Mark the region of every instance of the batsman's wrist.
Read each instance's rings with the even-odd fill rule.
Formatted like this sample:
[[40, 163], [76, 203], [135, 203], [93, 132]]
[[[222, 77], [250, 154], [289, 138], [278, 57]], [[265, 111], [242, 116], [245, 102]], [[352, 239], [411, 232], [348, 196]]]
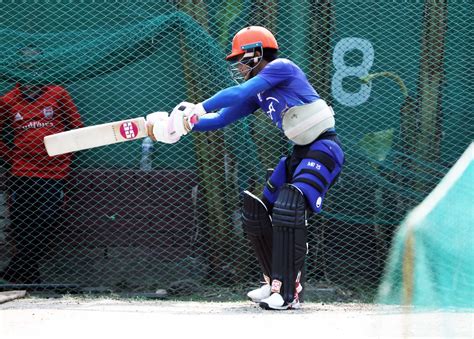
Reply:
[[189, 119], [191, 118], [184, 118], [183, 121], [183, 126], [186, 133], [189, 133], [192, 129], [194, 125], [189, 122]]
[[197, 114], [198, 116], [199, 117], [207, 113], [203, 105], [203, 103], [197, 103], [193, 111], [193, 114]]

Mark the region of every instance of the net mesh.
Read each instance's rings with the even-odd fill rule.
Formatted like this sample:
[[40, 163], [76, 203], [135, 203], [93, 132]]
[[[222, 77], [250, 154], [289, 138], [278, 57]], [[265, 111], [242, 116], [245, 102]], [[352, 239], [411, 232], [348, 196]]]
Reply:
[[[473, 86], [471, 66], [473, 2], [460, 1], [389, 1], [373, 2], [349, 1], [219, 1], [35, 1], [1, 1], [0, 24], [0, 94], [6, 94], [18, 83], [61, 85], [69, 92], [85, 126], [143, 116], [154, 111], [170, 111], [181, 101], [200, 102], [233, 83], [223, 57], [230, 51], [233, 34], [247, 25], [263, 25], [275, 33], [282, 55], [298, 63], [321, 96], [333, 106], [347, 162], [338, 182], [327, 195], [324, 211], [310, 219], [306, 278], [308, 286], [330, 287], [348, 297], [361, 290], [364, 296], [373, 296], [380, 281], [393, 233], [407, 212], [419, 203], [437, 184], [473, 138]], [[291, 146], [261, 111], [216, 132], [192, 133], [173, 145], [155, 143], [151, 149], [144, 141], [134, 141], [75, 153], [71, 174], [66, 180], [61, 214], [49, 224], [50, 234], [44, 240], [34, 236], [29, 250], [44, 243], [45, 254], [37, 260], [42, 284], [68, 283], [83, 286], [103, 286], [116, 291], [146, 291], [189, 283], [181, 292], [253, 285], [261, 279], [259, 269], [240, 223], [239, 193], [247, 189], [258, 195], [262, 192], [267, 168], [273, 168]], [[3, 219], [0, 225], [0, 269], [5, 268], [19, 250], [12, 215], [12, 161], [5, 150], [2, 167]], [[2, 121], [2, 136], [7, 149], [14, 149], [21, 122], [6, 112]], [[27, 45], [42, 51], [32, 56], [19, 53]], [[40, 146], [43, 140], [30, 141]]]
[[457, 307], [470, 308], [474, 307], [474, 211], [472, 207], [474, 174], [474, 144], [471, 145], [464, 154], [428, 197], [408, 215], [397, 234], [391, 253], [388, 268], [379, 291], [379, 299], [381, 303], [396, 304], [404, 304], [434, 308]]

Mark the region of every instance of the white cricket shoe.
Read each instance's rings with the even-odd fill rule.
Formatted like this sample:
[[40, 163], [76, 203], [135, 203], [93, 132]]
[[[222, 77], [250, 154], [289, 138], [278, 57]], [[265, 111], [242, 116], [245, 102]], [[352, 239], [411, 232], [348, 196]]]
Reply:
[[298, 299], [293, 300], [293, 302], [289, 303], [285, 302], [282, 296], [278, 293], [273, 293], [272, 295], [267, 298], [262, 300], [259, 304], [263, 309], [272, 310], [280, 310], [295, 309], [299, 309], [301, 306]]
[[253, 290], [247, 293], [247, 297], [252, 301], [258, 303], [264, 299], [268, 298], [271, 294], [271, 287], [269, 283], [266, 283], [259, 288]]

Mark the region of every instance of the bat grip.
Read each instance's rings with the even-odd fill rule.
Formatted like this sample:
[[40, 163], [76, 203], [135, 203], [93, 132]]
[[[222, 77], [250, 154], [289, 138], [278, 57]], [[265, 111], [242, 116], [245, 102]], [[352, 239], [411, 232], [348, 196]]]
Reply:
[[189, 120], [193, 125], [197, 123], [199, 119], [199, 116], [196, 114], [192, 115], [189, 119]]

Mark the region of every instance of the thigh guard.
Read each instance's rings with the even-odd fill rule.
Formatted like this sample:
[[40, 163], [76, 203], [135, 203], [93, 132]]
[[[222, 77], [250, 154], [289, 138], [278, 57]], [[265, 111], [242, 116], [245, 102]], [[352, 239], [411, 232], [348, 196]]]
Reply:
[[281, 294], [286, 302], [290, 302], [294, 301], [297, 284], [304, 262], [307, 250], [306, 208], [306, 202], [302, 192], [296, 187], [290, 184], [286, 184], [281, 189], [279, 196], [274, 205], [272, 218], [273, 226], [273, 250], [272, 273], [272, 292], [277, 292]]
[[272, 223], [265, 204], [258, 198], [248, 191], [243, 191], [242, 220], [243, 228], [253, 247], [264, 274], [269, 277], [271, 276], [272, 250]]
[[341, 171], [344, 160], [344, 155], [342, 150], [336, 142], [328, 140], [319, 140], [314, 143], [309, 150], [296, 169], [293, 176], [291, 183], [300, 189], [305, 196], [310, 207], [315, 213], [319, 213], [322, 208], [323, 201], [327, 192], [337, 179]]

